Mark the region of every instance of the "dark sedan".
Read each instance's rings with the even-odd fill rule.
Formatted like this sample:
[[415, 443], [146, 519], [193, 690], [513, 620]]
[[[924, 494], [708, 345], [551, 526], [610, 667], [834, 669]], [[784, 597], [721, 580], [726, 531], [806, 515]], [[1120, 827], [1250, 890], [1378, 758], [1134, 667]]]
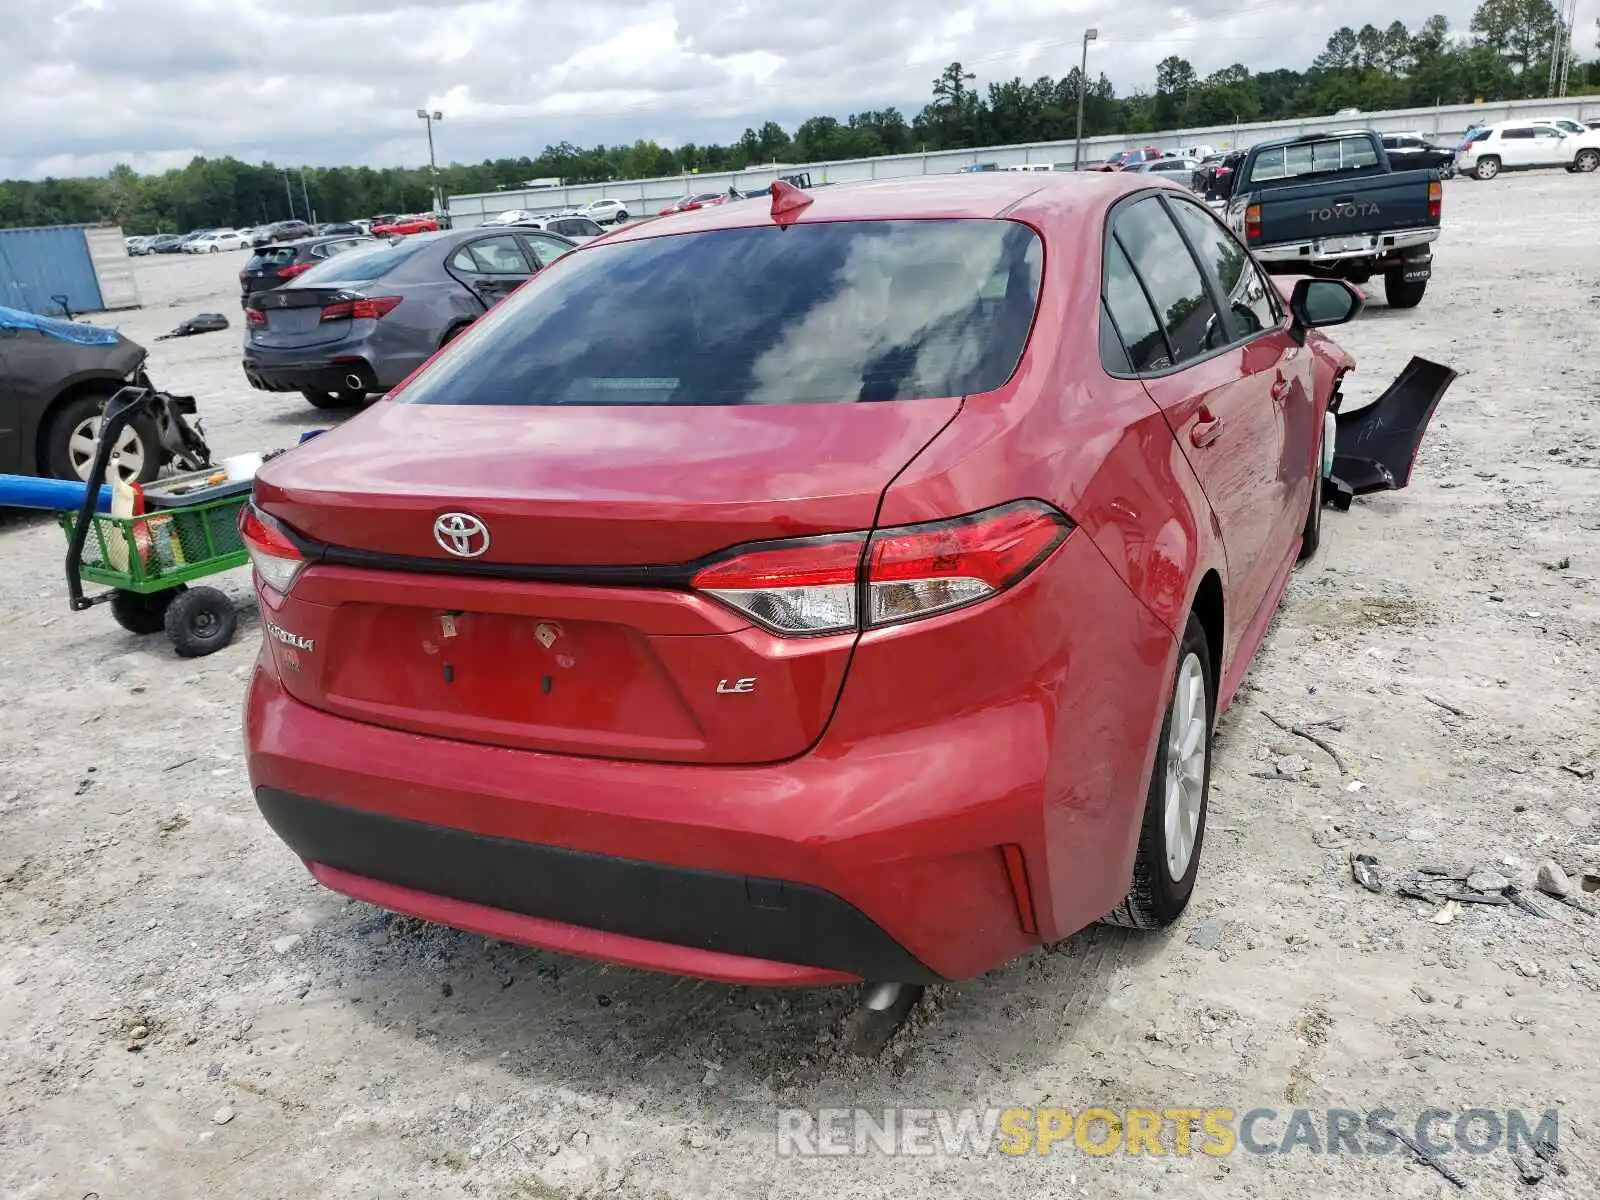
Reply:
[[245, 307], [251, 295], [276, 288], [301, 275], [330, 258], [353, 249], [374, 245], [374, 240], [357, 231], [351, 234], [300, 239], [292, 242], [259, 246], [239, 275], [241, 290], [241, 307]]
[[1440, 146], [1416, 133], [1382, 134], [1382, 142], [1391, 164], [1396, 171], [1426, 168], [1438, 169], [1443, 177], [1450, 178], [1456, 173], [1456, 151], [1452, 148]]
[[437, 350], [543, 267], [576, 247], [568, 239], [533, 229], [479, 229], [416, 234], [396, 243], [381, 242], [334, 257], [276, 289], [248, 297], [243, 370], [252, 387], [268, 391], [297, 391], [319, 409], [354, 405], [394, 387]]

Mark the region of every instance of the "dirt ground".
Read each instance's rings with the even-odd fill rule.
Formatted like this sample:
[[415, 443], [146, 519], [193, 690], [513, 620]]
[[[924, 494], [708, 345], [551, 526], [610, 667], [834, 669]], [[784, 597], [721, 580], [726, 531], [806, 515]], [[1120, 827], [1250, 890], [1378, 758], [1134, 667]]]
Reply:
[[[877, 1061], [848, 1060], [837, 1045], [849, 991], [762, 992], [607, 968], [399, 919], [319, 889], [256, 814], [243, 771], [239, 704], [260, 631], [251, 612], [230, 649], [194, 664], [118, 629], [105, 611], [67, 612], [59, 531], [40, 516], [0, 514], [0, 1195], [19, 1198], [354, 1197], [1135, 1197], [1454, 1196], [1442, 1175], [1404, 1155], [1088, 1156], [1067, 1143], [1048, 1156], [778, 1157], [778, 1108], [924, 1106], [1391, 1108], [1401, 1129], [1424, 1108], [1560, 1111], [1560, 1165], [1530, 1188], [1505, 1152], [1445, 1157], [1473, 1197], [1599, 1197], [1600, 919], [1545, 899], [1546, 920], [1512, 906], [1463, 905], [1450, 923], [1394, 890], [1418, 865], [1491, 866], [1531, 893], [1540, 862], [1600, 873], [1600, 530], [1600, 243], [1592, 237], [1600, 180], [1549, 173], [1482, 183], [1451, 181], [1432, 288], [1419, 310], [1389, 312], [1380, 300], [1338, 337], [1360, 360], [1350, 391], [1371, 397], [1416, 353], [1460, 370], [1425, 443], [1413, 487], [1326, 516], [1323, 553], [1293, 581], [1279, 621], [1220, 731], [1205, 861], [1194, 904], [1176, 928], [1150, 937], [1097, 927], [980, 979], [936, 989]], [[284, 445], [328, 420], [293, 397], [252, 393], [240, 372], [234, 255], [138, 260], [144, 310], [105, 318], [151, 347], [154, 378], [196, 396], [219, 455]], [[200, 309], [228, 313], [234, 331], [158, 344], [150, 339]], [[1374, 853], [1384, 890], [1374, 895], [1351, 881], [1350, 852]], [[1264, 716], [1315, 728], [1347, 765]], [[249, 609], [243, 573], [226, 584]]]

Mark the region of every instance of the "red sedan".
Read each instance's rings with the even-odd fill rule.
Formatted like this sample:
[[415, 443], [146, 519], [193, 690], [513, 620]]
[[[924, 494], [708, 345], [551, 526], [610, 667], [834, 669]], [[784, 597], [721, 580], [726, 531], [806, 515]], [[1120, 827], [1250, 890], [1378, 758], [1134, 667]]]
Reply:
[[405, 236], [423, 232], [436, 232], [439, 228], [438, 220], [430, 215], [418, 215], [401, 217], [392, 222], [373, 226], [371, 232], [374, 237]]
[[[381, 402], [263, 466], [243, 520], [266, 636], [248, 689], [248, 769], [263, 816], [319, 880], [342, 894], [493, 937], [636, 966], [746, 984], [918, 983], [973, 976], [1102, 918], [1148, 928], [1172, 923], [1188, 903], [1201, 859], [1213, 729], [1259, 646], [1296, 562], [1317, 549], [1333, 399], [1352, 359], [1311, 327], [1350, 320], [1361, 300], [1344, 282], [1302, 279], [1287, 304], [1232, 234], [1185, 190], [1152, 176], [988, 173], [802, 191], [775, 183], [771, 202], [721, 206], [625, 228], [550, 265]], [[1386, 456], [1355, 489], [1403, 486], [1440, 377], [1426, 372], [1378, 404]]]
[[722, 204], [729, 198], [726, 192], [708, 192], [683, 197], [662, 209], [658, 215], [663, 216], [692, 211]]

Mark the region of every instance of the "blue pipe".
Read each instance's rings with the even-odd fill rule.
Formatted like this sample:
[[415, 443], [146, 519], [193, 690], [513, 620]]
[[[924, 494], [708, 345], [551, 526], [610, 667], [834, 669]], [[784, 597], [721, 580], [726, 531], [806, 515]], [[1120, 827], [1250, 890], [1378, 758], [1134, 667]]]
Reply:
[[[87, 485], [82, 482], [6, 474], [0, 474], [0, 506], [58, 511], [78, 511], [83, 505]], [[101, 488], [96, 511], [103, 513], [109, 512], [112, 494], [111, 486], [107, 485]]]

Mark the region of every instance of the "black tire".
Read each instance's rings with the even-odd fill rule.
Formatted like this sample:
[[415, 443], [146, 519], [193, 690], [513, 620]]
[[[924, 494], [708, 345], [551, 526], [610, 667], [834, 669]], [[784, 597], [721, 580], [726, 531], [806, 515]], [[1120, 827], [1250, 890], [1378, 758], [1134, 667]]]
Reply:
[[[1106, 924], [1148, 930], [1167, 927], [1181, 915], [1191, 898], [1202, 855], [1212, 760], [1211, 742], [1215, 719], [1215, 682], [1205, 633], [1198, 619], [1190, 614], [1178, 654], [1179, 665], [1156, 747], [1150, 785], [1147, 794], [1132, 883], [1123, 901], [1101, 919]], [[1204, 684], [1205, 735], [1199, 806], [1194, 831], [1194, 842], [1184, 877], [1174, 880], [1167, 864], [1167, 839], [1165, 825], [1166, 789], [1172, 717], [1183, 665], [1192, 655], [1197, 659]]]
[[165, 617], [168, 609], [176, 597], [186, 589], [183, 584], [173, 588], [147, 594], [142, 594], [120, 589], [114, 592], [110, 604], [113, 617], [123, 629], [138, 635], [149, 635], [163, 632], [165, 628]]
[[179, 656], [189, 658], [205, 656], [223, 648], [231, 642], [237, 627], [237, 613], [231, 597], [218, 589], [203, 586], [186, 590], [172, 601], [165, 613], [164, 627]]
[[626, 222], [629, 218], [629, 214], [624, 210], [619, 210], [612, 224], [619, 225]]
[[1320, 545], [1320, 538], [1323, 506], [1322, 491], [1322, 459], [1324, 448], [1324, 429], [1318, 428], [1313, 463], [1314, 474], [1311, 497], [1302, 531], [1302, 539], [1298, 557], [1299, 563], [1309, 561], [1316, 553]]
[[1475, 178], [1481, 181], [1493, 180], [1500, 173], [1501, 163], [1498, 157], [1490, 155], [1478, 158], [1472, 173]]
[[346, 391], [334, 393], [316, 390], [302, 389], [301, 394], [315, 408], [327, 410], [352, 408], [359, 404], [365, 394]]
[[[75, 464], [74, 434], [79, 428], [102, 411], [106, 402], [118, 388], [113, 386], [104, 391], [81, 394], [54, 407], [49, 416], [42, 453], [41, 474], [58, 479], [84, 481], [90, 461], [82, 458], [82, 472]], [[142, 463], [138, 471], [131, 476], [130, 482], [149, 483], [158, 476], [162, 463], [162, 453], [155, 423], [149, 416], [139, 416], [129, 423], [129, 428], [141, 447]]]
[[1388, 307], [1395, 309], [1404, 309], [1413, 308], [1420, 304], [1426, 291], [1429, 280], [1405, 281], [1403, 267], [1385, 271], [1384, 282], [1385, 297]]
[[1572, 168], [1575, 172], [1584, 173], [1591, 173], [1600, 167], [1600, 150], [1592, 148], [1584, 148], [1579, 151], [1575, 157]]
[[463, 323], [454, 325], [447, 329], [440, 341], [440, 347], [447, 345], [470, 327], [470, 323]]
[[861, 1004], [845, 1018], [840, 1039], [847, 1054], [857, 1058], [872, 1058], [881, 1053], [915, 1007], [925, 989], [919, 985], [902, 985], [900, 993], [889, 1007], [881, 1010], [872, 1010]]

